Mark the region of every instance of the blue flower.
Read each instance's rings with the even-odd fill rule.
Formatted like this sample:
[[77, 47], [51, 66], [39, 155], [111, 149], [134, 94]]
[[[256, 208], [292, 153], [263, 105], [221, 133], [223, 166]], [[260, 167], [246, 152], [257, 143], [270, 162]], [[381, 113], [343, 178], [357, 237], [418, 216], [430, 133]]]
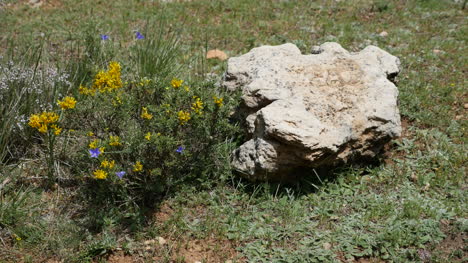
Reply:
[[135, 33], [136, 35], [136, 39], [139, 39], [140, 40], [145, 38], [140, 32], [136, 31]]
[[119, 172], [114, 173], [121, 179], [122, 179], [122, 177], [127, 173], [123, 171], [121, 171]]
[[185, 148], [183, 146], [179, 146], [176, 151], [178, 153], [182, 153]]
[[101, 40], [109, 40], [109, 36], [104, 34], [101, 34]]
[[99, 154], [101, 154], [100, 150], [98, 149], [100, 148], [96, 148], [94, 149], [89, 149], [89, 152], [91, 156], [91, 158], [98, 158]]

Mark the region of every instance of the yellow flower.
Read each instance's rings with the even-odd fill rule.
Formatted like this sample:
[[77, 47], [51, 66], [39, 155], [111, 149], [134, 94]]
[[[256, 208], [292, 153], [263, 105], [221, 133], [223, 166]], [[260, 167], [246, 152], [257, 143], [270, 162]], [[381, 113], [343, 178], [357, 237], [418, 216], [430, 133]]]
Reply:
[[21, 241], [22, 239], [22, 238], [15, 234], [12, 234], [12, 235], [15, 239], [17, 241]]
[[183, 111], [179, 111], [178, 114], [179, 123], [182, 125], [184, 125], [191, 119], [190, 114], [189, 112]]
[[46, 124], [42, 124], [41, 127], [38, 128], [38, 131], [42, 133], [46, 133], [48, 130], [47, 125]]
[[110, 139], [109, 145], [112, 146], [121, 146], [122, 144], [121, 145], [119, 136], [112, 136], [111, 134]]
[[184, 90], [187, 92], [191, 91], [189, 90], [191, 89], [187, 86], [184, 86]]
[[[30, 116], [28, 125], [32, 127], [37, 129], [39, 132], [43, 133], [47, 133], [49, 124], [57, 122], [59, 118], [59, 115], [53, 112], [43, 112], [39, 115], [40, 114], [33, 114]], [[61, 128], [60, 130], [58, 133], [61, 133]]]
[[90, 150], [91, 149], [95, 149], [98, 148], [99, 139], [98, 141], [98, 139], [94, 139], [89, 145]]
[[41, 122], [45, 124], [53, 123], [58, 121], [59, 117], [59, 115], [53, 112], [43, 112], [42, 114], [41, 112], [40, 118]]
[[180, 80], [176, 78], [175, 78], [171, 80], [171, 85], [173, 88], [177, 88], [181, 87], [181, 86], [183, 82], [183, 80]]
[[50, 126], [53, 130], [54, 128], [54, 133], [57, 137], [58, 134], [59, 136], [62, 131], [62, 128], [58, 127], [58, 126], [54, 124]]
[[107, 159], [103, 160], [101, 163], [101, 167], [105, 168], [109, 168], [110, 169], [114, 168], [115, 164], [115, 160], [108, 161]]
[[105, 147], [100, 147], [99, 150], [101, 154], [103, 154], [105, 150]]
[[223, 105], [223, 98], [217, 98], [215, 95], [213, 98], [214, 102], [218, 107], [222, 107]]
[[34, 128], [40, 128], [41, 126], [41, 119], [39, 115], [37, 114], [32, 114], [29, 119], [29, 124], [28, 122], [29, 126], [30, 126]]
[[91, 131], [90, 130], [87, 134], [87, 136], [92, 137], [94, 136], [94, 133]]
[[149, 141], [151, 140], [151, 136], [152, 136], [151, 132], [149, 132], [145, 135], [145, 139]]
[[89, 95], [94, 96], [96, 92], [96, 89], [92, 89], [91, 87], [91, 89], [84, 86], [80, 85], [79, 89], [79, 93], [85, 95]]
[[141, 118], [149, 120], [153, 118], [153, 115], [149, 113], [148, 114], [148, 110], [147, 107], [143, 107], [142, 109]]
[[124, 86], [121, 79], [121, 65], [117, 62], [110, 62], [108, 67], [108, 71], [104, 71], [102, 70], [97, 73], [94, 79], [92, 90], [99, 90], [100, 93], [111, 92]]
[[68, 96], [67, 96], [62, 101], [58, 100], [57, 103], [61, 108], [62, 109], [71, 109], [75, 108], [76, 102], [75, 98]]
[[136, 165], [133, 165], [133, 171], [135, 172], [139, 172], [143, 170], [143, 166], [140, 161], [138, 161], [134, 164]]
[[103, 170], [100, 169], [96, 170], [93, 172], [94, 178], [99, 179], [106, 179], [108, 174]]
[[192, 103], [192, 107], [191, 107], [193, 111], [198, 114], [202, 114], [203, 107], [204, 109], [203, 103], [199, 97], [195, 97], [195, 101], [196, 102]]

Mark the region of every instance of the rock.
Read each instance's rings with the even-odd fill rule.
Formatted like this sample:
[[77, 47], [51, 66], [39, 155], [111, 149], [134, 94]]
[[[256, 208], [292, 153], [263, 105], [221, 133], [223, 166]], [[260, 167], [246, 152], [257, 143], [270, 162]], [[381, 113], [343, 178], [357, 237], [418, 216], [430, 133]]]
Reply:
[[311, 50], [311, 54], [319, 54], [323, 52], [323, 50], [319, 47], [321, 46], [312, 46]]
[[36, 8], [40, 8], [38, 7], [42, 6], [43, 2], [40, 0], [29, 0], [28, 3], [31, 7]]
[[144, 241], [143, 245], [144, 244], [145, 245], [150, 245], [155, 243], [156, 242], [153, 238], [153, 240], [148, 240]]
[[227, 54], [220, 50], [216, 49], [215, 49], [207, 52], [206, 58], [209, 59], [218, 59], [222, 61], [223, 61], [229, 58], [228, 57]]
[[223, 79], [223, 86], [230, 90], [242, 89], [242, 103], [236, 114], [244, 123], [247, 141], [233, 152], [232, 168], [251, 179], [272, 180], [288, 178], [295, 169], [308, 167], [313, 168], [333, 166], [362, 158], [375, 157], [387, 142], [401, 135], [400, 117], [397, 105], [398, 90], [392, 81], [399, 72], [399, 59], [374, 46], [369, 46], [357, 53], [350, 53], [336, 43], [326, 43], [320, 46], [321, 54], [303, 55], [294, 44], [256, 47], [246, 54], [228, 59], [228, 68]]
[[464, 105], [464, 109], [468, 109], [468, 103], [465, 103]]
[[387, 37], [388, 36], [388, 32], [384, 31], [383, 30], [380, 34], [379, 32], [379, 36], [383, 37]]
[[167, 242], [163, 237], [159, 237], [157, 238], [158, 240], [159, 245], [165, 245]]

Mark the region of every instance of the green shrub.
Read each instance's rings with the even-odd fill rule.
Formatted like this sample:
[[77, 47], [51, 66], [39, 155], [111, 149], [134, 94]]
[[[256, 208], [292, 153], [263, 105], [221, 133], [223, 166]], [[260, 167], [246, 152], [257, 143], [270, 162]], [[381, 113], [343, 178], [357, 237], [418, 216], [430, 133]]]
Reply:
[[228, 120], [228, 115], [235, 101], [222, 92], [217, 91], [213, 83], [203, 83], [188, 85], [181, 80], [174, 79], [169, 83], [159, 83], [148, 78], [142, 78], [125, 82], [121, 79], [121, 65], [116, 62], [110, 62], [108, 69], [97, 72], [93, 81], [86, 86], [80, 86], [74, 93], [78, 93], [76, 97], [67, 97], [57, 103], [61, 109], [55, 113], [56, 120], [44, 124], [36, 123], [46, 113], [31, 115], [29, 125], [48, 138], [64, 136], [73, 137], [73, 142], [81, 148], [77, 155], [69, 154], [74, 164], [72, 173], [80, 180], [84, 179], [87, 199], [99, 208], [103, 206], [116, 207], [137, 204], [151, 207], [157, 199], [173, 190], [178, 183], [189, 181], [204, 175], [214, 174], [217, 170], [224, 171], [228, 165], [228, 154], [225, 140], [231, 136], [235, 130]]

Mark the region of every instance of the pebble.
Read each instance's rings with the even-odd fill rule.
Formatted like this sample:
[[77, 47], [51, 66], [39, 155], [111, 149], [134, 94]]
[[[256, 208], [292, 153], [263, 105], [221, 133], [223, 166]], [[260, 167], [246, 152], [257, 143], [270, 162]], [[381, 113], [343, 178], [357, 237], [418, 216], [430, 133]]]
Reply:
[[388, 32], [384, 31], [383, 31], [380, 33], [378, 34], [382, 37], [384, 37], [388, 36]]
[[160, 237], [156, 238], [158, 239], [158, 243], [161, 245], [163, 245], [167, 243], [167, 242], [164, 238]]

